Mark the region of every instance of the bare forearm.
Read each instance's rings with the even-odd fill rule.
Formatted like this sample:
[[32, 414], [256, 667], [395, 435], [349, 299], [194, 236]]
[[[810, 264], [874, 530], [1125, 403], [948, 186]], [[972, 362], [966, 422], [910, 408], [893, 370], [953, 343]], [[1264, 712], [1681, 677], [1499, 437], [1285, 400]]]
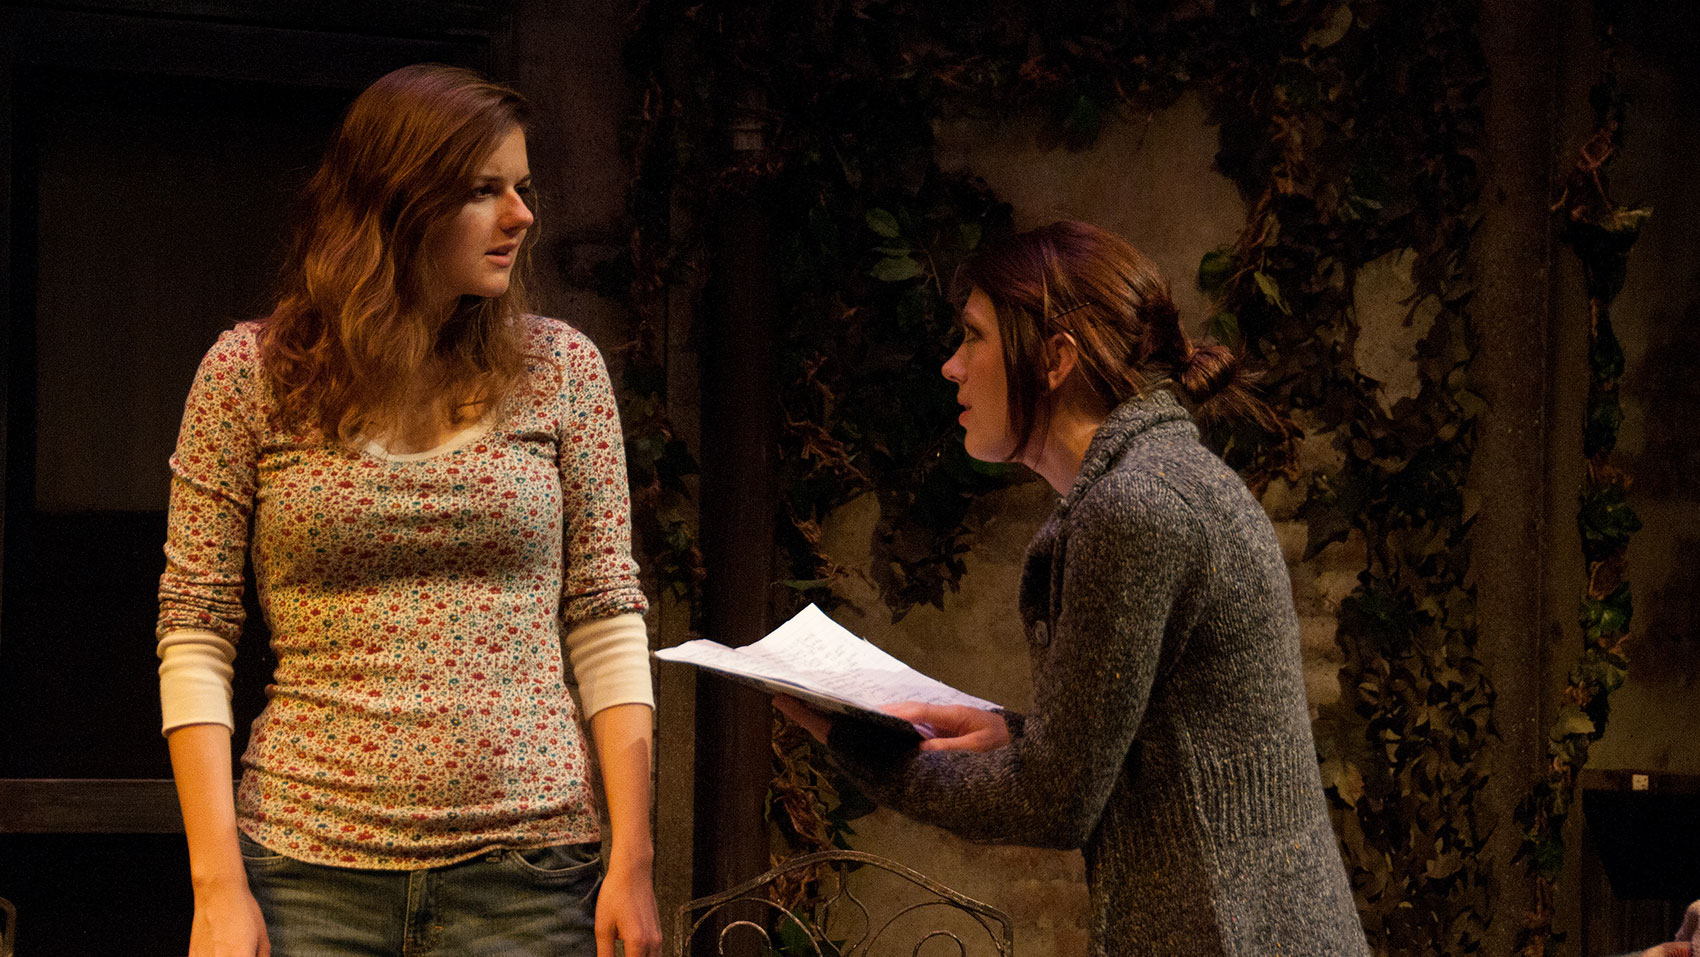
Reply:
[[245, 880], [237, 837], [233, 794], [229, 729], [217, 724], [194, 724], [173, 730], [167, 738], [189, 851], [192, 880], [197, 888]]
[[598, 957], [614, 957], [616, 941], [623, 941], [625, 957], [659, 957], [661, 934], [653, 888], [653, 845], [650, 832], [652, 745], [652, 708], [646, 704], [628, 703], [606, 707], [591, 716], [591, 730], [602, 771], [611, 833], [604, 838], [608, 851], [608, 868], [597, 903], [596, 930]]
[[653, 859], [650, 823], [652, 756], [652, 708], [642, 704], [621, 704], [601, 709], [591, 718], [591, 730], [601, 768], [611, 832], [607, 839], [610, 863], [649, 868]]

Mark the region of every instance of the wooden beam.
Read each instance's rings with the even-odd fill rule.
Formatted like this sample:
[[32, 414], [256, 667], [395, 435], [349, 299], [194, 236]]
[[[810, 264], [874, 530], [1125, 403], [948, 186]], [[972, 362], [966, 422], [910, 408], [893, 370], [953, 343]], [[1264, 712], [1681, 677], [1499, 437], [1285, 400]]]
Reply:
[[106, 833], [125, 834], [182, 833], [183, 828], [173, 780], [169, 779], [0, 779], [0, 833]]

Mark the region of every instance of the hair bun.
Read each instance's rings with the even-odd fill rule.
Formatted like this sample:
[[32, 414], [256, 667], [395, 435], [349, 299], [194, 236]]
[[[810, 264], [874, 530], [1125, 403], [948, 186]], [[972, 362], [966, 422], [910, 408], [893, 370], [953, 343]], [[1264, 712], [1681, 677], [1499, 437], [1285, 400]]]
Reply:
[[1177, 372], [1179, 384], [1189, 399], [1196, 403], [1202, 403], [1225, 391], [1240, 379], [1240, 362], [1231, 349], [1221, 344], [1211, 343], [1194, 348]]

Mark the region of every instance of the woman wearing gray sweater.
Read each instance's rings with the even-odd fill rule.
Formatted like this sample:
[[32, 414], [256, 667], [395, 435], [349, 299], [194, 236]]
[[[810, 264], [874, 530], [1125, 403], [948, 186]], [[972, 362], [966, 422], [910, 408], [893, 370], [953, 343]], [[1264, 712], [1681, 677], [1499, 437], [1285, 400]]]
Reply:
[[1061, 222], [1022, 234], [980, 256], [964, 270], [972, 289], [962, 314], [963, 342], [942, 370], [957, 387], [967, 452], [984, 461], [1020, 461], [1045, 478], [1063, 499], [1029, 546], [1019, 596], [1033, 676], [1033, 707], [1027, 715], [910, 704], [893, 710], [940, 734], [917, 747], [900, 747], [782, 698], [781, 709], [828, 742], [835, 760], [880, 803], [973, 840], [1084, 850], [1091, 901], [1090, 951], [1099, 955], [1365, 955], [1368, 951], [1325, 806], [1302, 684], [1297, 624], [1287, 572], [1271, 524], [1237, 475], [1201, 444], [1189, 412], [1266, 416], [1226, 347], [1191, 343], [1155, 266], [1123, 239], [1085, 223]]

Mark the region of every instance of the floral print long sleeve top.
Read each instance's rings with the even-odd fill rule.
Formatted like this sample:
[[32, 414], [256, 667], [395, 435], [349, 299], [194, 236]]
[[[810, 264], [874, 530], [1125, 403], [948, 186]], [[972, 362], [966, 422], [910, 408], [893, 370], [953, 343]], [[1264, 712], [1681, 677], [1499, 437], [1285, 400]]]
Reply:
[[236, 801], [241, 830], [276, 852], [313, 863], [360, 868], [417, 869], [449, 863], [494, 847], [524, 847], [597, 839], [587, 754], [563, 672], [561, 637], [566, 627], [646, 609], [629, 546], [629, 504], [618, 416], [602, 359], [589, 339], [556, 320], [525, 318], [528, 372], [518, 388], [478, 424], [439, 448], [411, 456], [352, 449], [272, 427], [272, 392], [261, 368], [254, 324], [226, 332], [203, 359], [188, 399], [172, 470], [167, 566], [160, 585], [159, 635], [198, 629], [235, 643], [242, 630], [243, 565], [250, 552], [277, 663], [266, 707], [253, 726]]

